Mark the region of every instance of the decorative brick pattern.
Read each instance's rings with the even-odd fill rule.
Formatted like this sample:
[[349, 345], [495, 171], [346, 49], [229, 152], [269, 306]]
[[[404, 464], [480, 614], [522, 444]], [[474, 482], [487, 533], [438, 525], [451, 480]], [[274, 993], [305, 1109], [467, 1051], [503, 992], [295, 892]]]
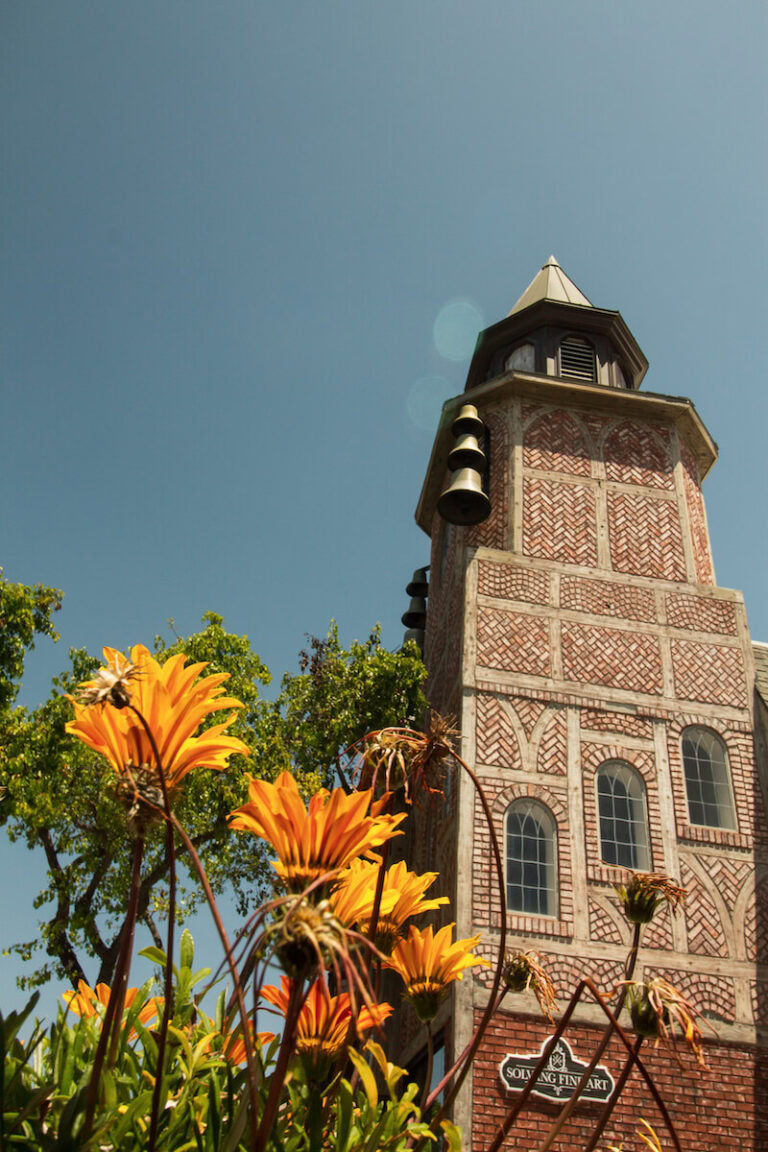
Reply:
[[684, 971], [677, 969], [661, 967], [645, 968], [644, 978], [662, 977], [690, 999], [699, 1011], [712, 1013], [719, 1019], [729, 1023], [735, 1020], [735, 996], [733, 980], [724, 975]]
[[615, 422], [612, 418], [592, 411], [580, 413], [580, 418], [588, 432], [595, 450], [596, 458], [599, 458], [602, 450], [602, 443], [606, 434], [606, 430], [610, 428]]
[[553, 714], [544, 730], [539, 742], [537, 763], [536, 767], [539, 773], [552, 773], [562, 775], [567, 774], [567, 722], [565, 712], [557, 709]]
[[478, 590], [481, 595], [530, 603], [545, 604], [550, 603], [550, 578], [548, 573], [511, 564], [501, 564], [488, 561], [478, 561]]
[[540, 676], [549, 676], [551, 672], [549, 626], [546, 618], [479, 607], [477, 619], [477, 663], [483, 666]]
[[[764, 1025], [768, 1024], [768, 981], [754, 981], [750, 983], [750, 990], [752, 1007], [755, 1024], [760, 1025]], [[761, 1152], [763, 1146], [761, 1144], [759, 1152]]]
[[688, 951], [695, 954], [723, 957], [729, 955], [725, 931], [717, 906], [708, 888], [698, 875], [691, 869], [683, 857], [681, 861], [681, 882], [688, 891], [684, 907], [688, 940]]
[[621, 945], [625, 943], [628, 935], [620, 930], [617, 923], [610, 915], [603, 905], [592, 897], [588, 902], [589, 920], [589, 932], [591, 940], [599, 942], [606, 942]]
[[608, 490], [608, 515], [611, 563], [614, 571], [684, 582], [686, 576], [685, 561], [679, 517], [676, 503], [665, 499], [615, 490]]
[[564, 620], [561, 635], [564, 678], [568, 680], [579, 681], [645, 693], [660, 694], [663, 689], [661, 655], [658, 637], [649, 635], [587, 625]]
[[538, 700], [519, 697], [514, 699], [514, 707], [519, 719], [522, 724], [526, 734], [527, 739], [531, 739], [532, 732], [542, 713], [546, 710], [546, 705]]
[[733, 604], [729, 601], [679, 593], [668, 593], [665, 598], [667, 622], [671, 626], [695, 631], [733, 635], [737, 634], [736, 617]]
[[744, 917], [744, 930], [745, 950], [747, 959], [760, 963], [764, 965], [768, 964], [768, 877], [764, 876], [758, 883], [753, 894], [748, 901]]
[[523, 460], [525, 468], [534, 468], [548, 471], [590, 476], [591, 471], [590, 452], [585, 440], [581, 423], [573, 413], [556, 408], [537, 417], [525, 428]]
[[610, 431], [604, 442], [604, 457], [607, 479], [618, 482], [662, 489], [672, 489], [674, 485], [672, 468], [668, 450], [649, 425], [627, 421], [623, 421]]
[[525, 554], [557, 561], [593, 567], [597, 565], [597, 534], [595, 492], [591, 487], [575, 483], [560, 483], [537, 477], [524, 479], [523, 548]]
[[709, 537], [697, 463], [687, 444], [681, 443], [681, 459], [683, 467], [683, 483], [691, 531], [692, 543], [698, 582], [702, 584], [711, 585], [715, 582], [709, 546]]
[[621, 961], [581, 957], [574, 957], [543, 953], [540, 957], [556, 986], [558, 998], [566, 1002], [570, 999], [579, 982], [586, 977], [590, 977], [604, 994], [609, 994], [624, 977], [624, 967]]
[[497, 410], [481, 414], [488, 428], [490, 436], [489, 491], [491, 510], [489, 517], [483, 522], [468, 529], [466, 533], [467, 543], [473, 546], [483, 546], [500, 549], [505, 548], [505, 535], [508, 513], [508, 439], [506, 425], [503, 414]]
[[651, 591], [626, 585], [618, 582], [565, 575], [561, 578], [560, 591], [560, 606], [567, 609], [646, 622], [655, 622], [656, 618], [655, 598]]
[[598, 711], [590, 709], [582, 709], [580, 723], [582, 729], [595, 732], [600, 731], [619, 733], [640, 739], [653, 739], [653, 726], [651, 721], [645, 717], [609, 711]]
[[678, 698], [741, 707], [748, 707], [747, 685], [742, 650], [737, 647], [728, 647], [674, 639], [670, 644], [674, 675], [675, 692]]
[[666, 906], [658, 910], [652, 922], [643, 928], [641, 940], [642, 947], [648, 949], [673, 951], [673, 944], [671, 928], [671, 914]]
[[518, 769], [522, 768], [521, 755], [518, 740], [511, 722], [501, 702], [494, 696], [481, 692], [477, 697], [476, 742], [476, 755], [478, 761], [485, 764]]

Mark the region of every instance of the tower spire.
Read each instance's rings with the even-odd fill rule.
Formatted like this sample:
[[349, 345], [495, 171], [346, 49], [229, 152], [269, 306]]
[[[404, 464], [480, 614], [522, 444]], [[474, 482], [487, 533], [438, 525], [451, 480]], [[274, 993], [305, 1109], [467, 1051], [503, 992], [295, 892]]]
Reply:
[[542, 300], [551, 300], [563, 303], [592, 307], [590, 300], [584, 295], [562, 269], [554, 255], [550, 255], [549, 259], [542, 267], [508, 314], [510, 316]]

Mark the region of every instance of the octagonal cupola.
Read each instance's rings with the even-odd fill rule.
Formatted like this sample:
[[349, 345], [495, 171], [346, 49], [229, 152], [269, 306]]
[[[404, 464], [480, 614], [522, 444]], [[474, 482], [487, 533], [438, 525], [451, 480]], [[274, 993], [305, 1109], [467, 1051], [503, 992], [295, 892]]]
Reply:
[[621, 389], [637, 390], [647, 370], [648, 362], [619, 312], [595, 308], [586, 296], [565, 273], [554, 256], [550, 256], [505, 318], [480, 333], [466, 383], [467, 390], [511, 372], [535, 373], [583, 383]]

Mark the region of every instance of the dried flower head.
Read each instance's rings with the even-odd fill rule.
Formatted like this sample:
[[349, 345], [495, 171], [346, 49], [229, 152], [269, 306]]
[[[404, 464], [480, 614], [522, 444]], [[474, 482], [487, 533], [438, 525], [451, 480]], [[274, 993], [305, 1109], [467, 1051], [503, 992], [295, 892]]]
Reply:
[[100, 668], [94, 679], [81, 685], [77, 693], [77, 701], [85, 707], [109, 703], [120, 710], [130, 704], [131, 694], [128, 686], [130, 681], [139, 677], [140, 668], [117, 651], [113, 651], [106, 667]]
[[[644, 1126], [645, 1131], [639, 1129], [635, 1132], [642, 1139], [646, 1146], [654, 1152], [663, 1152], [661, 1144], [658, 1135], [648, 1122], [640, 1117], [640, 1124]], [[623, 1143], [618, 1146], [614, 1145], [608, 1146], [608, 1152], [623, 1152]]]
[[700, 1066], [706, 1066], [701, 1047], [702, 1033], [696, 1022], [699, 1012], [689, 999], [664, 978], [658, 977], [640, 983], [628, 982], [629, 1009], [633, 1027], [638, 1035], [656, 1039], [656, 1043], [662, 1039], [675, 1043], [678, 1028]]
[[668, 904], [674, 913], [684, 901], [687, 891], [664, 874], [636, 872], [632, 874], [628, 884], [621, 884], [614, 886], [625, 914], [630, 922], [636, 924], [646, 924], [650, 922], [661, 905]]
[[348, 951], [346, 930], [337, 918], [328, 899], [315, 903], [306, 898], [285, 902], [272, 930], [275, 936], [275, 953], [281, 965], [291, 978], [299, 980], [311, 977], [332, 964], [336, 954]]
[[418, 801], [422, 794], [442, 794], [445, 761], [453, 755], [453, 739], [459, 735], [452, 717], [444, 718], [431, 709], [424, 731], [420, 732], [413, 729], [392, 727], [369, 733], [362, 741], [358, 770], [363, 784], [376, 790], [382, 788], [390, 793], [402, 788], [407, 803]]
[[534, 951], [524, 951], [514, 950], [506, 954], [502, 975], [506, 988], [513, 992], [532, 991], [536, 997], [542, 1013], [554, 1022], [553, 1012], [556, 1007], [556, 999], [554, 983], [544, 967], [538, 954]]

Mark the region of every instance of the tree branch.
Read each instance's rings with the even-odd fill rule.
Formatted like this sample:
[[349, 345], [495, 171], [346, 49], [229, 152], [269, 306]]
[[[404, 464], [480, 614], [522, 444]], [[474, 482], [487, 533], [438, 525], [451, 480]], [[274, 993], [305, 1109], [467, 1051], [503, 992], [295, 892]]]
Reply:
[[43, 828], [38, 830], [37, 836], [44, 849], [49, 868], [52, 874], [57, 897], [56, 913], [47, 923], [48, 931], [46, 941], [47, 950], [55, 956], [76, 988], [80, 979], [87, 983], [85, 974], [79, 962], [67, 932], [70, 915], [70, 901], [65, 871], [62, 867], [49, 829]]

